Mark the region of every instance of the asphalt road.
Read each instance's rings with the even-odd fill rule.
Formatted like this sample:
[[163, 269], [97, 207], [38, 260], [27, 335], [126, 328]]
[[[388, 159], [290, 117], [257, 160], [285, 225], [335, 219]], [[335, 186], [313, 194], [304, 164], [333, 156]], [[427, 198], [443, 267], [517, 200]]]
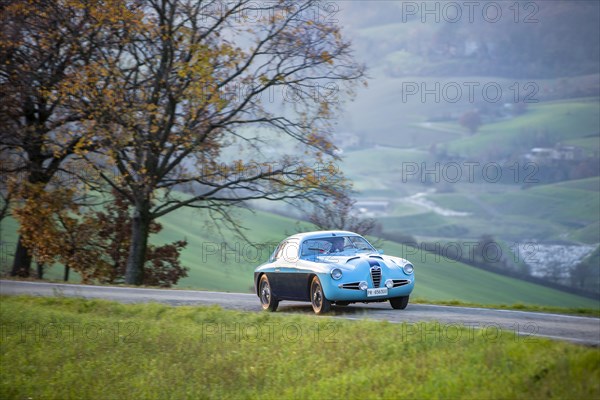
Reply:
[[[475, 330], [482, 330], [486, 339], [492, 341], [507, 336], [517, 341], [534, 341], [541, 337], [567, 341], [596, 347], [600, 346], [600, 319], [596, 318], [518, 311], [416, 304], [409, 304], [405, 310], [394, 310], [386, 303], [357, 304], [345, 307], [335, 307], [331, 315], [336, 318], [384, 320], [394, 323], [408, 322], [403, 327], [407, 336], [431, 338], [450, 341], [457, 340], [459, 334], [474, 334]], [[98, 298], [128, 303], [139, 302], [158, 302], [173, 305], [219, 305], [223, 308], [256, 312], [262, 311], [257, 296], [250, 294], [184, 290], [151, 289], [46, 283], [0, 280], [0, 295], [25, 294], [43, 296], [63, 296], [87, 298]], [[313, 314], [309, 303], [281, 302], [277, 312], [292, 313]], [[419, 322], [435, 321], [439, 324], [427, 327]], [[457, 327], [466, 327], [467, 331], [459, 331]]]

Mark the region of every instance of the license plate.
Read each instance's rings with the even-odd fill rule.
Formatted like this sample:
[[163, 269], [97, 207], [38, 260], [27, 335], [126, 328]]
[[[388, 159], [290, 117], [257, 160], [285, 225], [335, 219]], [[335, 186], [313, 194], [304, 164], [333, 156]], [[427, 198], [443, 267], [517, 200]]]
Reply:
[[388, 289], [386, 288], [374, 288], [370, 289], [367, 289], [367, 297], [380, 296], [384, 296], [388, 294]]

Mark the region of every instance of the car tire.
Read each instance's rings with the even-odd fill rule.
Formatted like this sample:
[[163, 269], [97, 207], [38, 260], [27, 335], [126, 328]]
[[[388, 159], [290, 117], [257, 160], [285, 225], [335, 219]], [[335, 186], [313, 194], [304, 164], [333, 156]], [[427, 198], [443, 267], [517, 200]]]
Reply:
[[266, 275], [262, 275], [259, 282], [259, 288], [258, 293], [261, 303], [263, 310], [271, 312], [275, 312], [278, 308], [279, 300], [273, 296], [271, 288], [270, 283]]
[[315, 276], [312, 281], [310, 287], [310, 293], [311, 303], [313, 310], [316, 314], [323, 314], [329, 312], [331, 307], [331, 302], [325, 297], [322, 286], [318, 277]]
[[393, 298], [389, 299], [392, 308], [395, 309], [400, 309], [402, 310], [406, 308], [408, 304], [409, 300], [409, 296], [403, 296], [405, 297], [401, 297]]

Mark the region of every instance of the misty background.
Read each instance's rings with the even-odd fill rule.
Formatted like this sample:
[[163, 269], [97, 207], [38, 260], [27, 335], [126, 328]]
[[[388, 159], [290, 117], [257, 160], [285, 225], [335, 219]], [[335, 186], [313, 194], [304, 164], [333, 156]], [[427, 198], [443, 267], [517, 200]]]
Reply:
[[[337, 124], [334, 140], [342, 160], [338, 166], [353, 182], [356, 193], [356, 212], [366, 218], [376, 218], [378, 236], [413, 245], [470, 264], [523, 278], [532, 277], [588, 291], [598, 292], [600, 226], [599, 222], [600, 84], [600, 3], [581, 1], [496, 2], [459, 2], [342, 1], [323, 3], [319, 18], [341, 25], [354, 46], [357, 59], [367, 65], [368, 87], [359, 89], [353, 102], [346, 104]], [[280, 204], [274, 210], [285, 215], [302, 216], [291, 208]], [[258, 208], [273, 210], [273, 204], [258, 204]], [[487, 254], [472, 250], [487, 244]], [[329, 91], [322, 95], [335, 99]]]

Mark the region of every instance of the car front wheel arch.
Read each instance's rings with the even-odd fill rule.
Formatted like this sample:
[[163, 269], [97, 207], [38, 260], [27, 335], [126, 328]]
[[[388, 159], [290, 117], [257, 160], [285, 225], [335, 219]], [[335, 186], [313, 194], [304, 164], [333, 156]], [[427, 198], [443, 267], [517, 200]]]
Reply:
[[325, 296], [321, 282], [317, 276], [314, 276], [311, 282], [310, 289], [310, 299], [313, 310], [316, 314], [324, 314], [330, 311], [331, 307], [331, 303]]
[[306, 292], [305, 290], [306, 300], [307, 298], [310, 302], [311, 296], [311, 285], [313, 281], [314, 278], [318, 276], [314, 274], [310, 274], [307, 279], [306, 284]]

